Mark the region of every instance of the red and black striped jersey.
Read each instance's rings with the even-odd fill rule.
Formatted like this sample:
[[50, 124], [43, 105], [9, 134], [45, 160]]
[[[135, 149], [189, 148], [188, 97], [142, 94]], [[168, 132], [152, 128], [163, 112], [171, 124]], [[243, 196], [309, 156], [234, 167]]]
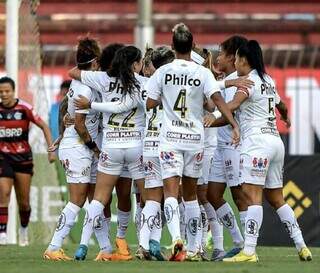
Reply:
[[32, 106], [22, 100], [17, 99], [15, 105], [9, 108], [4, 106], [0, 102], [0, 153], [6, 158], [11, 161], [23, 163], [27, 163], [32, 161], [32, 153], [31, 148], [28, 142], [28, 138], [30, 122], [37, 124], [41, 122], [41, 118], [34, 112]]

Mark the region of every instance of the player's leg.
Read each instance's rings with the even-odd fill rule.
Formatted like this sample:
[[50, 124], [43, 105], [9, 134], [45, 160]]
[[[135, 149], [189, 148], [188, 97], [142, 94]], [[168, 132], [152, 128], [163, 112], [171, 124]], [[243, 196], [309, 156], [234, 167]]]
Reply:
[[15, 172], [14, 186], [15, 188], [17, 200], [19, 211], [20, 220], [19, 235], [19, 246], [25, 246], [29, 245], [28, 236], [28, 226], [30, 218], [31, 213], [30, 198], [31, 180], [32, 174], [32, 166], [29, 167], [30, 172], [26, 173]]
[[286, 230], [293, 241], [298, 251], [299, 258], [304, 261], [312, 261], [312, 255], [310, 251], [307, 247], [304, 240], [302, 233], [296, 218], [293, 210], [289, 205], [285, 203], [283, 195], [283, 185], [282, 172], [284, 161], [284, 148], [282, 143], [279, 143], [279, 147], [277, 150], [276, 156], [274, 158], [270, 163], [266, 180], [266, 185], [264, 190], [264, 194], [267, 200], [270, 204], [276, 211], [281, 221], [286, 228]]
[[207, 198], [209, 202], [204, 206], [207, 214], [213, 241], [214, 249], [211, 258], [212, 261], [221, 261], [225, 254], [223, 243], [223, 225], [219, 219], [217, 215], [216, 211], [214, 207], [218, 208], [224, 204], [223, 196], [226, 186], [226, 179], [223, 165], [222, 153], [222, 149], [217, 148], [214, 152], [212, 164], [211, 164], [209, 174]]
[[69, 233], [74, 224], [80, 210], [83, 206], [90, 192], [90, 177], [93, 154], [84, 147], [77, 147], [72, 149], [61, 149], [59, 152], [59, 156], [65, 169], [68, 186], [69, 196], [69, 201], [63, 209], [59, 217], [56, 230], [48, 247], [43, 256], [45, 259], [54, 260], [69, 260], [70, 258], [66, 256], [61, 248], [64, 239]]
[[116, 186], [116, 192], [118, 200], [118, 212], [117, 214], [118, 218], [117, 229], [116, 240], [117, 254], [122, 255], [129, 256], [130, 254], [128, 245], [125, 239], [127, 230], [129, 223], [131, 215], [131, 193], [132, 179], [128, 177], [120, 177], [120, 179]]
[[[231, 189], [231, 193], [236, 196], [235, 201], [242, 218], [246, 214], [247, 206], [245, 197], [240, 186], [239, 179], [240, 152], [236, 150], [231, 147], [223, 149], [223, 155], [224, 171], [226, 176], [226, 180], [227, 186]], [[228, 230], [232, 237], [234, 246], [225, 256], [226, 258], [235, 256], [240, 252], [243, 247], [244, 240], [236, 219], [234, 212], [230, 205], [227, 202], [216, 210], [219, 218], [223, 224]]]
[[[87, 211], [87, 218], [84, 224], [82, 232], [82, 243], [77, 250], [75, 256], [76, 259], [81, 260], [85, 258], [86, 254], [87, 247], [90, 239], [93, 232], [98, 233], [100, 233], [102, 229], [102, 225], [103, 213], [105, 207], [108, 203], [111, 198], [112, 192], [114, 187], [117, 182], [122, 170], [124, 162], [124, 153], [123, 149], [108, 149], [108, 155], [104, 152], [101, 153], [98, 166], [97, 180], [93, 199], [89, 205]], [[96, 259], [99, 260], [108, 260], [112, 259], [111, 255], [106, 256], [100, 256], [100, 252]]]
[[272, 150], [272, 145], [266, 142], [266, 136], [262, 135], [263, 136], [255, 136], [249, 137], [243, 142], [240, 163], [240, 181], [242, 184], [244, 194], [245, 194], [248, 206], [245, 228], [245, 238], [244, 247], [242, 251], [236, 255], [230, 258], [224, 258], [223, 261], [230, 262], [257, 262], [258, 258], [256, 252], [256, 247], [260, 229], [263, 218], [262, 195], [266, 180], [270, 159], [273, 155]]
[[10, 199], [11, 191], [12, 190], [14, 174], [12, 168], [8, 167], [8, 165], [5, 169], [3, 164], [1, 164], [0, 175], [0, 245], [6, 245], [7, 243], [7, 233], [8, 211], [8, 207]]
[[198, 152], [184, 152], [184, 166], [182, 182], [183, 188], [183, 196], [185, 207], [185, 219], [187, 226], [187, 257], [186, 259], [192, 261], [200, 261], [201, 259], [200, 253], [198, 249], [197, 240], [197, 234], [199, 230], [200, 218], [200, 209], [199, 204], [197, 198], [197, 182], [199, 178], [202, 174], [203, 158], [203, 150]]
[[158, 158], [146, 157], [144, 158], [145, 174], [145, 182], [146, 202], [141, 214], [141, 224], [140, 237], [139, 242], [141, 247], [140, 255], [137, 257], [149, 260], [152, 259], [152, 256], [159, 260], [165, 260], [165, 256], [161, 253], [160, 244], [161, 234], [162, 228], [161, 207], [161, 203], [163, 195], [163, 185], [159, 160]]
[[183, 242], [181, 238], [180, 229], [180, 221], [178, 200], [179, 192], [179, 186], [182, 175], [184, 162], [182, 152], [170, 150], [170, 151], [159, 148], [160, 152], [160, 158], [161, 172], [163, 180], [164, 202], [164, 212], [169, 232], [171, 236], [173, 244], [172, 253], [170, 260], [174, 261], [177, 260], [184, 260], [185, 256], [183, 249]]
[[197, 236], [197, 244], [200, 251], [200, 254], [203, 260], [207, 261], [209, 260], [207, 256], [206, 249], [206, 244], [208, 233], [208, 225], [209, 227], [208, 219], [206, 211], [204, 207], [205, 204], [208, 203], [207, 196], [207, 192], [208, 186], [207, 184], [199, 185], [199, 181], [198, 179], [197, 192], [197, 197], [199, 202], [200, 208], [200, 219], [199, 230]]

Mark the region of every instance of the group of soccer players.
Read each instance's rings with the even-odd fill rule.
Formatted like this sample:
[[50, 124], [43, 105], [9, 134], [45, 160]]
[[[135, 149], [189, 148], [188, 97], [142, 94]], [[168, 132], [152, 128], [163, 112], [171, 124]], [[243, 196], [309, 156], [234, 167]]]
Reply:
[[[69, 233], [79, 212], [88, 199], [80, 244], [74, 256], [74, 260], [85, 260], [90, 239], [94, 232], [100, 248], [96, 261], [116, 261], [133, 259], [125, 238], [130, 217], [131, 203], [131, 180], [137, 197], [136, 225], [139, 247], [135, 256], [143, 260], [197, 261], [208, 260], [205, 249], [207, 234], [210, 228], [214, 247], [211, 260], [229, 262], [258, 262], [256, 247], [263, 216], [262, 195], [274, 207], [295, 245], [301, 260], [308, 261], [312, 259], [311, 253], [306, 246], [293, 211], [285, 202], [282, 193], [282, 173], [284, 158], [284, 147], [276, 126], [276, 108], [281, 115], [281, 119], [290, 127], [286, 106], [278, 95], [273, 80], [265, 71], [261, 49], [257, 41], [249, 41], [241, 36], [232, 36], [221, 44], [219, 54], [214, 64], [210, 51], [195, 46], [192, 33], [182, 22], [174, 27], [172, 37], [172, 49], [165, 46], [147, 50], [144, 57], [137, 47], [111, 43], [101, 51], [95, 39], [85, 38], [79, 41], [76, 55], [77, 67], [69, 71], [69, 76], [73, 79], [60, 114], [64, 117], [61, 135], [49, 148], [50, 153], [59, 147], [59, 158], [64, 167], [69, 189], [69, 201], [63, 209], [50, 244], [43, 255], [46, 260], [72, 260], [62, 249], [63, 240]], [[114, 252], [110, 240], [110, 207], [114, 186], [118, 197], [118, 225]], [[172, 249], [169, 258], [162, 252], [160, 244], [162, 229], [166, 223], [172, 239]], [[237, 223], [233, 210], [223, 197], [227, 185], [239, 211], [241, 228]], [[223, 231], [224, 226], [231, 234], [234, 246], [230, 251], [224, 252]], [[0, 79], [1, 107], [5, 109], [2, 88]], [[0, 210], [0, 229], [2, 216]]]

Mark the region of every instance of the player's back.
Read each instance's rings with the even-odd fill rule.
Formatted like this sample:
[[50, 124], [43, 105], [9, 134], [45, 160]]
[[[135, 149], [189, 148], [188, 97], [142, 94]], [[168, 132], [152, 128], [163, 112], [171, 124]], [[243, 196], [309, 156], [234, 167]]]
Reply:
[[[69, 90], [67, 94], [68, 98], [68, 106], [67, 111], [71, 118], [75, 118], [75, 114], [78, 113], [82, 114], [86, 114], [86, 119], [85, 124], [88, 131], [93, 140], [97, 138], [99, 122], [100, 113], [92, 109], [78, 110], [75, 108], [74, 101], [77, 98], [81, 95], [85, 97], [91, 101], [95, 101], [99, 102], [101, 99], [98, 93], [87, 86], [76, 80], [72, 80]], [[64, 138], [62, 144], [70, 147], [72, 145], [82, 144], [80, 137], [75, 129], [74, 125], [73, 125], [66, 128], [64, 134]]]
[[239, 114], [240, 124], [241, 133], [243, 137], [256, 134], [268, 134], [272, 135], [279, 136], [279, 134], [276, 125], [276, 121], [275, 104], [279, 102], [279, 97], [277, 94], [274, 82], [270, 76], [264, 73], [264, 81], [260, 78], [256, 70], [252, 70], [249, 74], [249, 79], [254, 82], [254, 87], [244, 91], [248, 94], [248, 99], [241, 105]]
[[193, 62], [180, 59], [173, 60], [173, 62], [163, 66], [156, 72], [160, 81], [160, 85], [162, 89], [163, 119], [161, 134], [162, 144], [168, 144], [184, 150], [193, 150], [203, 147], [203, 136], [204, 130], [202, 121], [203, 119], [203, 105], [206, 86], [208, 79], [208, 73], [212, 74], [208, 69]]

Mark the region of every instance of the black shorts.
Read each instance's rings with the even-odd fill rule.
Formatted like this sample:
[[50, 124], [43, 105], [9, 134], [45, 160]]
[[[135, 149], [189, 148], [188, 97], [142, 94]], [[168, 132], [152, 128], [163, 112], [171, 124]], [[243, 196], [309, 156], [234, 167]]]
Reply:
[[17, 162], [13, 162], [0, 157], [0, 177], [4, 177], [15, 178], [15, 173], [23, 173], [33, 175], [33, 163], [31, 162], [22, 162], [24, 163]]

